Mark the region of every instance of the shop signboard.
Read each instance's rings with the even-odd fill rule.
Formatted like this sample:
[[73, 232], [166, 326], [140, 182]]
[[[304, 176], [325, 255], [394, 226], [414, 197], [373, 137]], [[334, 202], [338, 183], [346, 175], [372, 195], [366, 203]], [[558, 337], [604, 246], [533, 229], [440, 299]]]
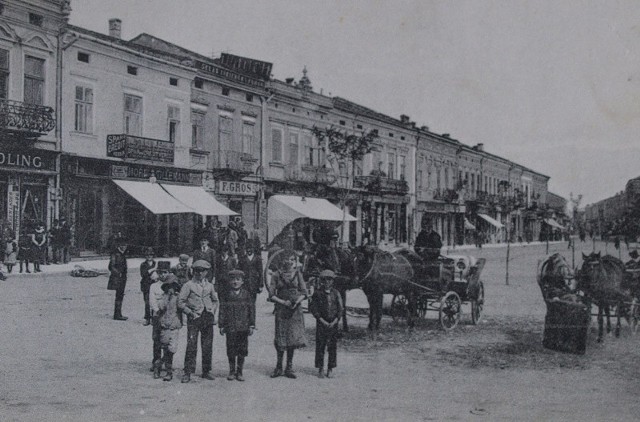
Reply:
[[194, 185], [202, 185], [202, 174], [199, 172], [194, 172], [183, 169], [168, 167], [159, 167], [131, 164], [112, 164], [111, 169], [110, 176], [115, 178], [138, 179], [149, 180], [150, 177], [155, 177], [157, 181], [173, 182], [180, 183], [186, 183]]
[[228, 181], [220, 180], [218, 186], [218, 191], [217, 193], [225, 195], [246, 196], [255, 196], [259, 189], [259, 185], [255, 183], [239, 181]]
[[143, 160], [166, 163], [174, 163], [174, 143], [168, 141], [139, 137], [123, 134], [117, 134], [115, 135], [107, 135], [106, 149], [107, 147], [107, 156], [117, 158], [125, 159]]
[[41, 172], [56, 171], [56, 165], [55, 161], [56, 153], [48, 151], [32, 149], [27, 149], [18, 151], [8, 150], [0, 150], [0, 168], [25, 171], [30, 172]]

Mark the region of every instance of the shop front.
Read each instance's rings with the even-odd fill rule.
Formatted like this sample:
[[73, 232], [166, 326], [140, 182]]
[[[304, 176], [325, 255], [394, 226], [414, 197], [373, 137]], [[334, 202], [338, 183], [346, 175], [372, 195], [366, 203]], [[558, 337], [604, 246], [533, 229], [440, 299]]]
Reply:
[[[245, 224], [245, 228], [250, 238], [260, 237], [261, 225], [264, 225], [264, 221], [261, 222], [260, 195], [261, 191], [261, 183], [253, 181], [241, 181], [225, 180], [221, 179], [214, 182], [207, 190], [210, 190], [220, 202], [239, 215], [233, 218], [240, 219]], [[227, 219], [223, 217], [220, 219], [225, 226], [228, 222]]]
[[[216, 212], [199, 210], [200, 199], [205, 200], [211, 195], [202, 189], [202, 172], [185, 169], [70, 156], [62, 156], [61, 183], [64, 193], [60, 214], [66, 216], [72, 230], [72, 254], [82, 256], [108, 253], [111, 240], [119, 233], [127, 239], [133, 254], [138, 254], [147, 247], [154, 247], [159, 255], [172, 255], [191, 251], [195, 231], [202, 225], [203, 213]], [[198, 188], [194, 191], [180, 190], [180, 186]]]
[[55, 204], [59, 197], [59, 191], [55, 188], [56, 170], [56, 152], [36, 149], [0, 149], [0, 219], [5, 230], [17, 236], [23, 235], [29, 232], [36, 223], [44, 223], [48, 228], [55, 215]]
[[440, 202], [418, 202], [416, 209], [416, 223], [419, 228], [423, 218], [430, 219], [434, 230], [439, 233], [445, 246], [453, 246], [464, 242], [464, 234], [466, 228], [464, 224], [464, 206], [460, 209], [460, 205]]

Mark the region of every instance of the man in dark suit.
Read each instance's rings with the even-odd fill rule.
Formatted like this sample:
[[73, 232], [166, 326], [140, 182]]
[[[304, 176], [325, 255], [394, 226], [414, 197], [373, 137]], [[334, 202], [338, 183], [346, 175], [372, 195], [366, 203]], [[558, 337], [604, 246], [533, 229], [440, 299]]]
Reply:
[[209, 239], [206, 237], [202, 237], [200, 240], [200, 248], [193, 251], [192, 258], [192, 262], [203, 260], [209, 263], [210, 267], [207, 271], [206, 278], [210, 283], [215, 283], [215, 276], [216, 272], [215, 268], [216, 264], [216, 253], [213, 249], [209, 247]]
[[260, 255], [260, 250], [253, 245], [248, 242], [245, 248], [245, 253], [240, 256], [238, 268], [244, 272], [245, 287], [251, 294], [254, 303], [257, 295], [262, 291], [263, 281], [263, 274], [262, 259]]
[[431, 220], [427, 218], [423, 218], [421, 223], [422, 229], [418, 235], [414, 246], [416, 253], [425, 259], [425, 260], [432, 261], [436, 259], [440, 256], [440, 250], [442, 246], [442, 241], [440, 235], [434, 231]]

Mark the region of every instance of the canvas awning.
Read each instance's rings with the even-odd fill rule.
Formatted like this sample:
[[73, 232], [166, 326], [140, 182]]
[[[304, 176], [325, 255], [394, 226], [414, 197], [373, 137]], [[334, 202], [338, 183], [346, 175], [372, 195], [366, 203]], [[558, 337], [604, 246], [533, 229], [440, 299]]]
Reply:
[[544, 222], [552, 227], [562, 230], [566, 229], [563, 227], [565, 226], [560, 225], [555, 219], [549, 218], [548, 219], [544, 219]]
[[357, 221], [357, 219], [342, 210], [325, 199], [282, 195], [273, 195], [268, 202], [268, 241], [270, 242], [288, 224], [298, 218], [307, 218], [315, 220], [334, 221], [339, 222], [344, 221]]
[[465, 230], [476, 230], [476, 228], [466, 217], [464, 220], [464, 226]]
[[477, 215], [495, 227], [499, 229], [504, 227], [504, 225], [498, 221], [487, 215], [486, 214], [478, 213]]
[[192, 213], [194, 210], [178, 200], [163, 189], [159, 184], [139, 181], [121, 180], [114, 180], [112, 181], [137, 201], [154, 214]]
[[162, 188], [180, 202], [191, 208], [194, 213], [204, 216], [222, 216], [237, 215], [237, 213], [231, 210], [216, 200], [213, 195], [206, 191], [201, 186], [189, 186], [177, 185], [161, 184]]

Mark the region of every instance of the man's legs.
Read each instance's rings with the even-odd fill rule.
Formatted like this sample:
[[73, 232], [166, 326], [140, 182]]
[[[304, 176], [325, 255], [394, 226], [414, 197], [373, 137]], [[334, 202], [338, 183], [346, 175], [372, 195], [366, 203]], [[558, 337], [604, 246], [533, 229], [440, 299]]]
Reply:
[[212, 359], [212, 345], [214, 332], [213, 331], [213, 325], [207, 321], [203, 324], [201, 324], [200, 333], [201, 331], [201, 337], [200, 339], [202, 355], [202, 371], [203, 375], [207, 374], [211, 371]]
[[184, 370], [185, 376], [195, 372], [196, 361], [197, 351], [197, 344], [199, 331], [197, 323], [197, 320], [192, 320], [187, 323], [187, 346], [185, 354], [184, 366]]

